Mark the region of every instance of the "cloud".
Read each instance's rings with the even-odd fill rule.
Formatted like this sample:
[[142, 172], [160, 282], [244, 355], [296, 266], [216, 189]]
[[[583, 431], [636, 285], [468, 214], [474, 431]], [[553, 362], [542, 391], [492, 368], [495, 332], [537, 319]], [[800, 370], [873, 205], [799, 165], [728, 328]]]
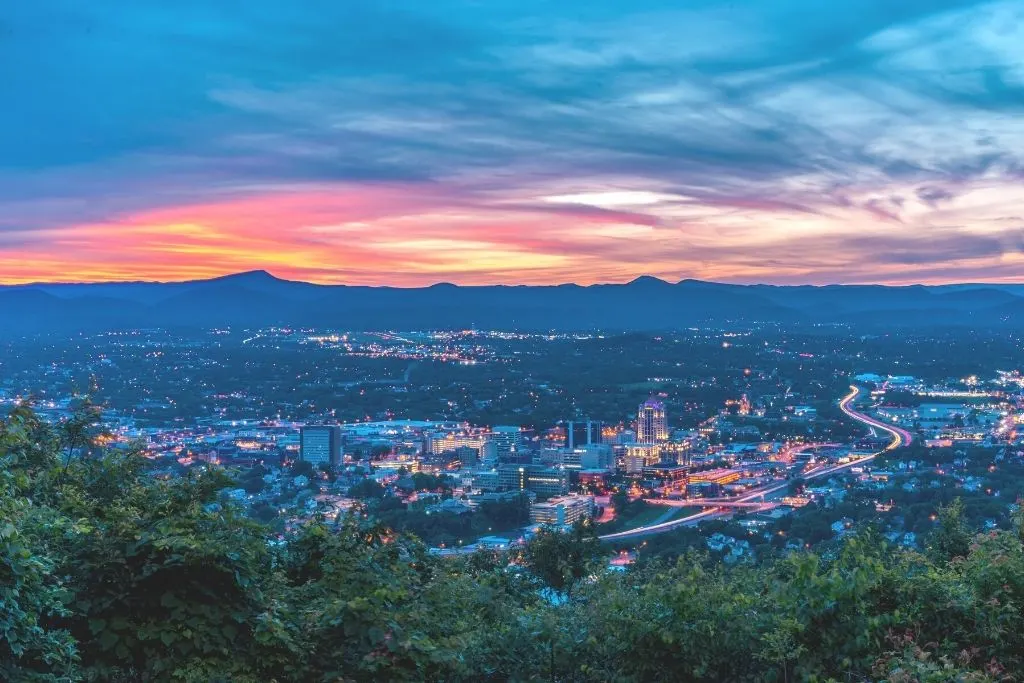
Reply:
[[1024, 162], [1024, 16], [1018, 2], [919, 1], [822, 4], [811, 0], [666, 2], [596, 0], [578, 8], [535, 0], [376, 1], [319, 4], [258, 1], [236, 5], [186, 0], [176, 3], [54, 0], [47, 8], [23, 3], [7, 13], [0, 31], [0, 61], [20, 65], [0, 76], [0, 215], [0, 280], [198, 276], [262, 267], [294, 277], [383, 283], [629, 280], [641, 273], [748, 281], [894, 281], [1005, 273], [1019, 254], [1012, 219], [1022, 214]]

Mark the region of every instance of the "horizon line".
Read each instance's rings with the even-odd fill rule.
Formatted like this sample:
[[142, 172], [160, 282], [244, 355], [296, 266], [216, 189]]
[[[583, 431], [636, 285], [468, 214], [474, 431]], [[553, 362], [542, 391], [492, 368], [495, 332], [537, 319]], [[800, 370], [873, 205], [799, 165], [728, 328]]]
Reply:
[[131, 285], [171, 285], [210, 282], [248, 276], [265, 276], [277, 281], [323, 287], [355, 287], [405, 289], [423, 289], [440, 286], [449, 286], [462, 288], [481, 287], [563, 287], [625, 286], [642, 281], [655, 281], [671, 286], [688, 282], [745, 287], [812, 287], [816, 288], [866, 286], [893, 287], [994, 286], [1024, 286], [1024, 280], [971, 281], [903, 282], [898, 283], [882, 281], [828, 282], [824, 283], [804, 282], [777, 283], [758, 281], [704, 280], [685, 276], [677, 280], [669, 280], [655, 275], [641, 274], [624, 281], [601, 281], [584, 284], [572, 282], [528, 283], [493, 282], [461, 284], [445, 280], [422, 285], [363, 284], [295, 279], [281, 277], [264, 268], [260, 268], [197, 278], [174, 280], [154, 280], [124, 279], [62, 281], [58, 280], [6, 281], [0, 276], [0, 288], [24, 288], [50, 286]]

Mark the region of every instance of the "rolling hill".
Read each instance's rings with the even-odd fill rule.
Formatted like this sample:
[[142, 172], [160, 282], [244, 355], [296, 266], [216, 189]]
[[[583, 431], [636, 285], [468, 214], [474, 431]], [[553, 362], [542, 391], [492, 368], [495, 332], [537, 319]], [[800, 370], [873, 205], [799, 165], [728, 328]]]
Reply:
[[0, 326], [3, 332], [16, 334], [84, 331], [130, 327], [207, 327], [224, 325], [254, 327], [274, 324], [359, 329], [434, 329], [470, 327], [535, 330], [663, 330], [705, 325], [772, 323], [797, 326], [851, 324], [875, 330], [944, 326], [1024, 328], [1024, 286], [974, 284], [930, 286], [831, 285], [827, 286], [740, 285], [688, 280], [673, 283], [645, 276], [624, 284], [532, 286], [458, 286], [445, 283], [419, 288], [320, 285], [281, 279], [261, 270], [210, 279], [168, 283], [140, 282], [81, 284], [49, 283], [0, 286]]

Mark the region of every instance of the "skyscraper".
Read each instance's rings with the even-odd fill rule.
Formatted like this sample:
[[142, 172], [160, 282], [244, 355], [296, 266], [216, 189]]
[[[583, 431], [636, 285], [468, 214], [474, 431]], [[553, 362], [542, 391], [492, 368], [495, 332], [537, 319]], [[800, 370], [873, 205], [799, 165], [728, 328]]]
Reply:
[[342, 438], [340, 425], [308, 425], [301, 428], [300, 433], [300, 460], [309, 462], [315, 466], [325, 464], [336, 466], [341, 463], [341, 446]]
[[491, 441], [495, 443], [497, 451], [497, 459], [502, 460], [507, 459], [517, 452], [522, 441], [522, 431], [520, 427], [516, 426], [494, 426], [491, 432]]
[[637, 443], [644, 444], [654, 444], [668, 439], [668, 431], [664, 404], [652, 397], [639, 406], [637, 421]]

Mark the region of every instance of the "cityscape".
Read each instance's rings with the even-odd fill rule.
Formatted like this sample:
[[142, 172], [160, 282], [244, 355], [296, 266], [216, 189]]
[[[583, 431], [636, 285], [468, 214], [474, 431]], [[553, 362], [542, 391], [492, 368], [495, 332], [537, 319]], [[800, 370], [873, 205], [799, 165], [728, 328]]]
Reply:
[[0, 22], [0, 300], [0, 683], [1021, 683], [1024, 679], [1024, 7], [1022, 0], [633, 0], [347, 0], [313, 3], [264, 0], [48, 0], [5, 4]]
[[[173, 591], [142, 615], [204, 595], [208, 568], [237, 562], [240, 537], [265, 561], [319, 577], [266, 590], [311, 590], [339, 570], [370, 584], [411, 566], [389, 553], [395, 548], [462, 590], [512, 580], [502, 591], [516, 620], [537, 612], [568, 626], [581, 618], [575, 610], [622, 598], [630, 582], [708, 571], [749, 600], [738, 582], [754, 571], [762, 598], [779, 605], [792, 583], [779, 577], [808, 558], [821, 563], [808, 580], [847, 582], [869, 558], [854, 550], [869, 542], [897, 564], [872, 570], [871, 582], [918, 571], [903, 565], [966, 550], [971, 532], [1000, 545], [1019, 535], [1024, 484], [1024, 386], [1018, 332], [930, 329], [866, 335], [854, 327], [710, 322], [700, 327], [659, 332], [393, 331], [298, 328], [121, 329], [68, 336], [9, 334], [2, 340], [0, 407], [8, 415], [1, 433], [6, 465], [40, 501], [80, 488], [83, 502], [48, 503], [82, 516], [95, 504], [114, 511], [170, 495], [194, 501], [177, 513], [173, 497], [117, 522], [163, 543], [187, 543], [173, 557], [192, 557], [199, 574], [174, 579]], [[226, 538], [201, 551], [188, 538], [157, 531], [178, 515], [176, 524], [224, 526]], [[472, 664], [447, 662], [437, 678], [478, 678], [492, 655], [481, 640]], [[431, 610], [458, 605], [488, 622], [486, 600], [446, 595]], [[81, 580], [120, 574], [119, 549], [111, 561], [92, 560]], [[97, 584], [105, 600], [150, 600], [135, 589]], [[564, 653], [553, 665], [569, 681], [579, 652], [560, 640]], [[326, 569], [328, 562], [353, 562], [352, 547], [363, 547], [367, 569]], [[438, 587], [423, 587], [400, 599], [404, 616]], [[107, 540], [84, 529], [67, 532], [86, 548]], [[256, 563], [251, 581], [277, 583], [270, 565]], [[311, 652], [342, 636], [320, 625]], [[643, 587], [633, 598], [652, 608], [665, 598]], [[264, 666], [266, 651], [258, 648], [240, 661], [246, 666]], [[226, 638], [238, 627], [214, 622], [207, 637]], [[728, 657], [715, 664], [715, 678], [739, 670]], [[171, 618], [163, 639], [179, 638], [181, 616]], [[601, 671], [621, 671], [623, 659], [613, 656]], [[281, 668], [305, 677], [312, 664]], [[99, 651], [96, 660], [118, 662], [121, 655]], [[960, 551], [940, 545], [961, 534]], [[417, 664], [411, 678], [434, 678]], [[795, 619], [770, 610], [765, 619]], [[308, 566], [312, 546], [323, 558]], [[379, 603], [387, 621], [392, 599]], [[362, 651], [350, 643], [338, 656]]]
[[[179, 477], [190, 471], [221, 467], [238, 481], [222, 494], [253, 518], [286, 534], [315, 518], [339, 519], [360, 509], [384, 515], [398, 528], [418, 534], [438, 557], [522, 546], [544, 526], [565, 529], [585, 519], [612, 550], [608, 566], [623, 569], [664, 533], [669, 556], [702, 545], [725, 562], [752, 562], [784, 552], [832, 544], [863, 526], [880, 525], [889, 541], [922, 550], [937, 508], [955, 491], [985, 528], [1011, 527], [1021, 492], [1008, 476], [1024, 470], [1024, 375], [997, 367], [997, 357], [970, 362], [978, 373], [962, 377], [937, 375], [930, 358], [912, 358], [900, 343], [887, 348], [881, 338], [837, 343], [842, 333], [810, 334], [752, 328], [739, 331], [696, 331], [658, 336], [508, 333], [481, 331], [374, 334], [339, 330], [223, 329], [187, 334], [142, 329], [90, 339], [91, 352], [77, 362], [68, 361], [69, 343], [10, 342], [0, 400], [10, 409], [29, 401], [39, 415], [57, 425], [68, 420], [86, 395], [99, 404], [106, 448], [137, 451], [154, 464], [154, 476]], [[589, 380], [576, 374], [605, 356], [629, 353], [618, 386], [608, 386], [601, 372]], [[921, 369], [920, 376], [866, 370], [902, 366]], [[577, 368], [565, 365], [564, 356], [582, 357]]]

